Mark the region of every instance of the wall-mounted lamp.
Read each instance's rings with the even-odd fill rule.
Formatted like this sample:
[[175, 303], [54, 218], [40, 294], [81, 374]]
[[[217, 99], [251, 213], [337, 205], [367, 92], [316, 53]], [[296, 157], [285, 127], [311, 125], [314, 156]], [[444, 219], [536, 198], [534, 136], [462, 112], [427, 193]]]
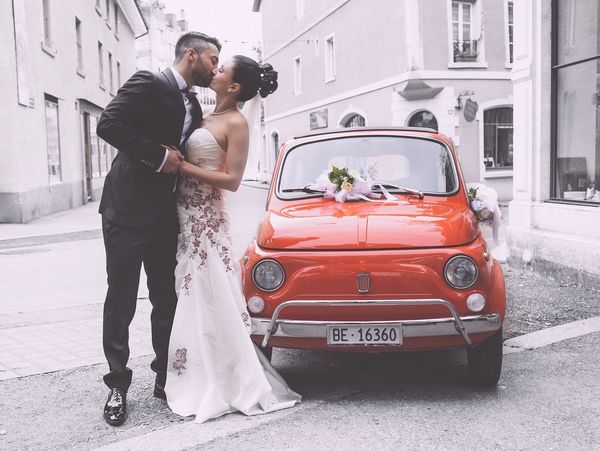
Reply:
[[463, 108], [462, 97], [468, 96], [472, 96], [475, 94], [474, 91], [470, 90], [461, 90], [457, 98], [457, 102], [455, 106], [453, 107], [457, 110], [461, 110]]

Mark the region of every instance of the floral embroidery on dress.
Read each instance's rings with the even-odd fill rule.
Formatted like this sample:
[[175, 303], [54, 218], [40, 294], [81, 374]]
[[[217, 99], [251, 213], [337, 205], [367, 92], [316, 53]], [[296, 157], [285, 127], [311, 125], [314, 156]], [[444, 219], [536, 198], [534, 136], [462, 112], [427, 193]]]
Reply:
[[188, 295], [190, 294], [190, 289], [189, 285], [192, 279], [192, 275], [190, 274], [186, 274], [184, 278], [183, 290], [185, 290], [185, 294]]
[[181, 252], [192, 257], [200, 268], [206, 265], [208, 254], [206, 247], [209, 246], [214, 249], [221, 259], [227, 272], [234, 272], [234, 265], [230, 254], [229, 219], [226, 210], [222, 207], [224, 196], [221, 189], [203, 184], [188, 177], [184, 177], [180, 183], [176, 204], [186, 210], [192, 210], [194, 214], [188, 214], [184, 219], [180, 218], [182, 230], [179, 239], [179, 248]]
[[241, 316], [242, 318], [243, 323], [244, 321], [245, 326], [250, 326], [251, 328], [251, 324], [249, 314], [246, 312], [242, 312]]
[[185, 369], [186, 369], [185, 364], [187, 361], [187, 350], [186, 348], [182, 348], [177, 350], [176, 351], [176, 358], [174, 362], [173, 363], [173, 367], [177, 372], [178, 375], [181, 375]]

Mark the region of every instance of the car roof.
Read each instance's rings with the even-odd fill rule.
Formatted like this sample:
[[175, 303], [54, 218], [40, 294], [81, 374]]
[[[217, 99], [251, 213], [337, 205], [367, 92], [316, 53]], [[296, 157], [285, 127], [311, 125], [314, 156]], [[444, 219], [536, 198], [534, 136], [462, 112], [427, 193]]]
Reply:
[[401, 132], [405, 131], [412, 132], [417, 132], [425, 134], [439, 134], [436, 130], [430, 128], [418, 127], [393, 127], [386, 126], [382, 127], [353, 127], [317, 132], [294, 136], [293, 139], [299, 139], [312, 137], [326, 135], [341, 134], [355, 131], [356, 132], [360, 132], [365, 131], [370, 132], [374, 131], [391, 132]]

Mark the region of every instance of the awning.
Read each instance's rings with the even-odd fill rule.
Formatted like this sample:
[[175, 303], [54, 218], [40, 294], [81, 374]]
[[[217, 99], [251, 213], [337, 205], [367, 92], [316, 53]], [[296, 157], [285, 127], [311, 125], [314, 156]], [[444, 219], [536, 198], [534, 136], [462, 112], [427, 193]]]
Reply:
[[438, 95], [444, 88], [442, 87], [437, 87], [435, 88], [428, 85], [421, 79], [409, 79], [403, 89], [398, 91], [399, 94], [409, 101], [430, 99]]

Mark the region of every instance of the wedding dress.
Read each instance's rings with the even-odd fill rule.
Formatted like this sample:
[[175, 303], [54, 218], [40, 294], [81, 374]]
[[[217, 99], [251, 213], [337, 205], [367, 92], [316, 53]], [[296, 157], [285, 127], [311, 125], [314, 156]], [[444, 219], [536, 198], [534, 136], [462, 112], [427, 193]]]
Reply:
[[[240, 270], [232, 255], [228, 213], [226, 208], [224, 191], [188, 177], [182, 177], [178, 185], [177, 206], [180, 229], [177, 254], [176, 283], [178, 302], [170, 339], [166, 391], [168, 404], [175, 413], [183, 416], [196, 415], [196, 421], [201, 422], [235, 411], [253, 415], [291, 407], [301, 401], [301, 396], [291, 390], [250, 338], [251, 324], [242, 292]], [[207, 170], [223, 170], [226, 153], [208, 129], [200, 128], [193, 132], [187, 143], [188, 161]]]

